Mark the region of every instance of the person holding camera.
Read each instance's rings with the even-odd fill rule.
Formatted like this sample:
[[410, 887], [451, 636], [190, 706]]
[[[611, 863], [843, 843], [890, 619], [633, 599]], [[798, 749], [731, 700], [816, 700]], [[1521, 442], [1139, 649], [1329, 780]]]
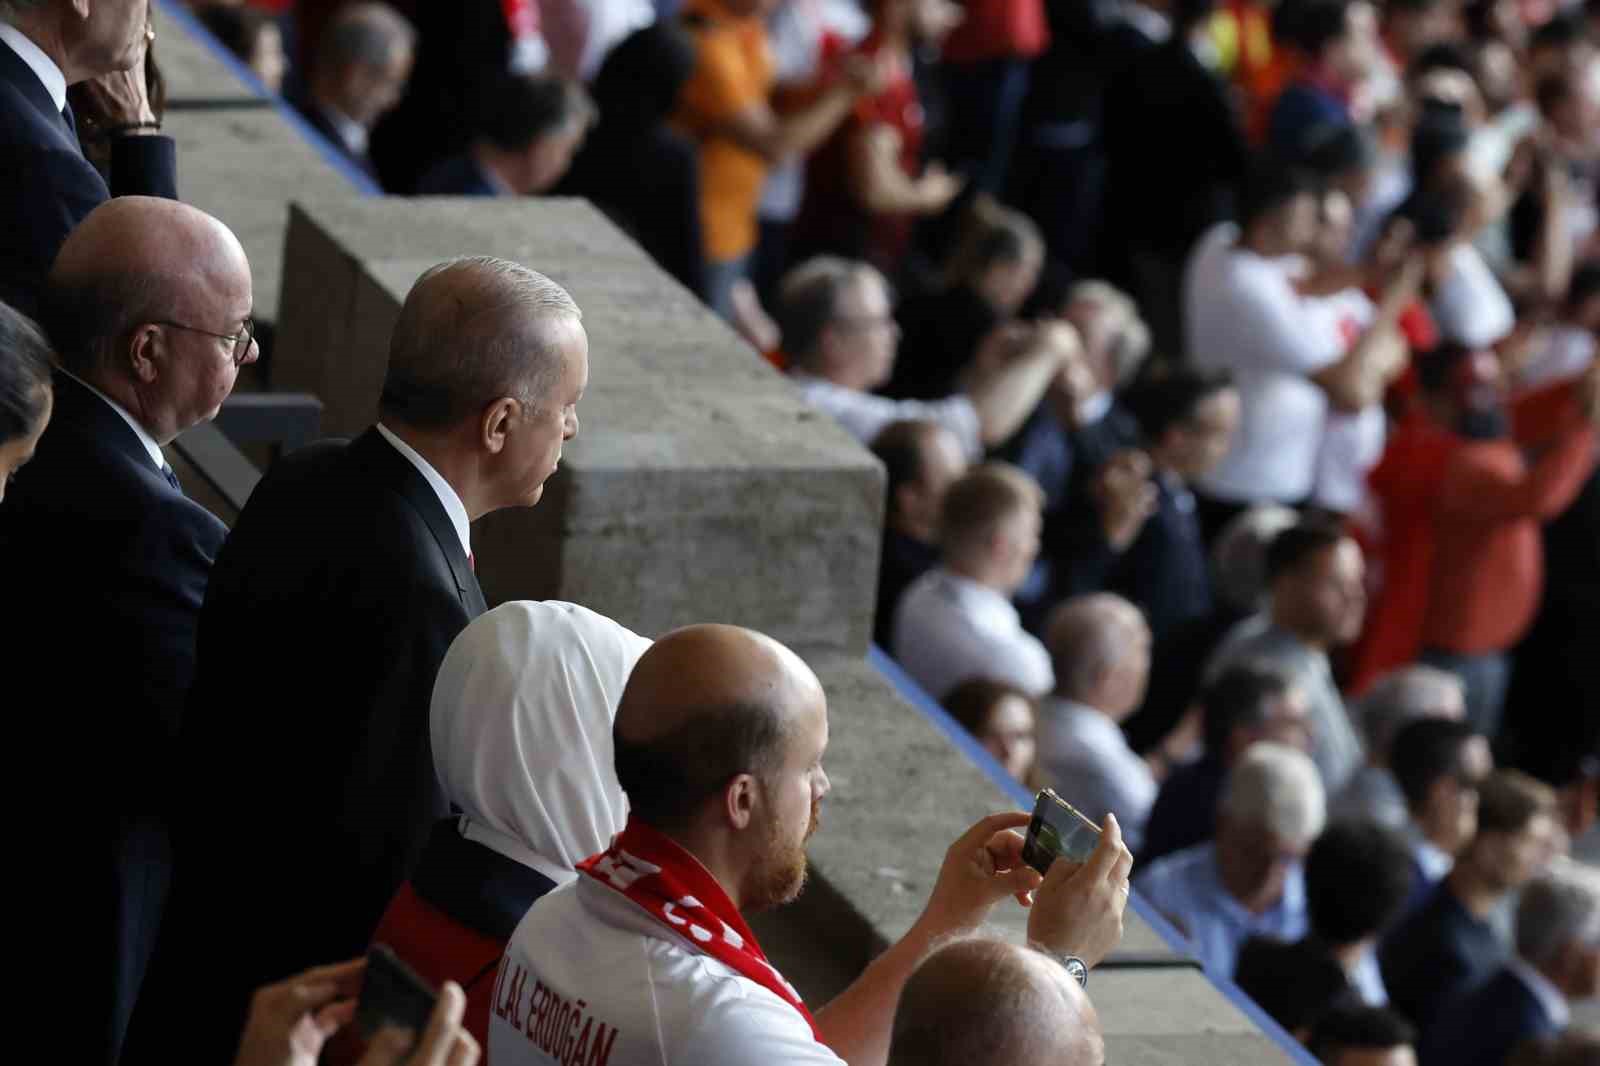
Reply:
[[1007, 895], [1032, 900], [1028, 937], [1080, 983], [1120, 939], [1132, 860], [1113, 817], [1085, 864], [1058, 861], [1042, 877], [1022, 861], [1024, 812], [997, 813], [978, 821], [948, 849], [927, 905], [907, 935], [872, 962], [852, 985], [815, 1015], [765, 956], [743, 915], [794, 900], [806, 881], [806, 847], [830, 784], [822, 763], [828, 740], [827, 703], [819, 680], [791, 650], [761, 634], [730, 626], [694, 626], [665, 635], [638, 661], [625, 690], [614, 728], [617, 776], [631, 804], [630, 820], [609, 849], [580, 864], [580, 878], [537, 901], [518, 927], [496, 978], [489, 1051], [497, 1065], [602, 1058], [616, 1066], [688, 1061], [713, 1066], [764, 1061], [882, 1066], [887, 1062], [896, 1002], [916, 966], [951, 934], [973, 930]]

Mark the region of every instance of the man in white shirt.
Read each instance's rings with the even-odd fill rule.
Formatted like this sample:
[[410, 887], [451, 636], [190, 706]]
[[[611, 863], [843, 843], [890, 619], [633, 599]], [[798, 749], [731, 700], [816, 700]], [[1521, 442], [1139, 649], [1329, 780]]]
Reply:
[[937, 701], [962, 682], [976, 677], [1006, 682], [1040, 698], [1056, 684], [1048, 652], [1040, 641], [1025, 630], [1011, 598], [1027, 576], [1038, 551], [1043, 495], [1030, 477], [1008, 464], [993, 462], [979, 466], [954, 483], [945, 494], [940, 521], [941, 565], [910, 584], [896, 607], [891, 650], [903, 668]]
[[828, 740], [827, 698], [813, 672], [788, 649], [763, 635], [729, 626], [694, 626], [664, 636], [641, 658], [628, 682], [614, 726], [617, 775], [630, 801], [630, 821], [608, 850], [580, 864], [580, 877], [536, 902], [513, 934], [495, 981], [489, 1039], [491, 1060], [502, 1066], [582, 1061], [631, 1066], [803, 1063], [881, 1066], [887, 1062], [895, 1005], [909, 976], [942, 938], [980, 925], [996, 902], [1036, 887], [1029, 923], [1029, 939], [1081, 976], [1118, 941], [1131, 858], [1109, 818], [1098, 849], [1084, 866], [1059, 861], [1044, 880], [1020, 861], [1023, 813], [990, 815], [950, 847], [925, 910], [906, 936], [872, 962], [858, 980], [814, 1016], [760, 949], [741, 914], [794, 900], [806, 879], [805, 847], [830, 784], [822, 764]]
[[1314, 487], [1318, 456], [1331, 403], [1352, 411], [1368, 406], [1392, 368], [1394, 323], [1421, 279], [1415, 268], [1389, 276], [1377, 313], [1354, 337], [1341, 327], [1343, 316], [1330, 313], [1320, 299], [1301, 293], [1308, 269], [1304, 257], [1316, 236], [1318, 208], [1310, 178], [1280, 165], [1263, 163], [1252, 172], [1243, 190], [1239, 224], [1221, 223], [1204, 235], [1191, 255], [1184, 279], [1185, 339], [1189, 357], [1199, 370], [1230, 371], [1241, 393], [1242, 417], [1226, 457], [1199, 482], [1213, 513], [1206, 527], [1215, 529], [1249, 503], [1268, 502], [1296, 505], [1308, 499]]
[[1041, 707], [1037, 730], [1037, 762], [1043, 780], [1093, 820], [1114, 812], [1130, 848], [1136, 852], [1142, 847], [1144, 828], [1159, 788], [1149, 765], [1130, 748], [1119, 724], [1141, 704], [1150, 672], [1151, 632], [1138, 608], [1115, 594], [1101, 593], [1075, 598], [1061, 605], [1051, 617], [1047, 634], [1056, 680], [1055, 692]]
[[890, 379], [901, 333], [893, 318], [890, 291], [880, 272], [866, 263], [825, 256], [809, 260], [790, 271], [780, 285], [775, 315], [782, 337], [783, 353], [792, 363], [792, 377], [809, 403], [830, 415], [862, 443], [870, 445], [884, 428], [896, 421], [932, 420], [956, 434], [971, 461], [980, 459], [986, 449], [1007, 440], [1033, 411], [1050, 385], [1082, 351], [1073, 327], [1061, 322], [998, 329], [981, 347], [964, 392], [938, 401], [892, 400], [872, 393]]

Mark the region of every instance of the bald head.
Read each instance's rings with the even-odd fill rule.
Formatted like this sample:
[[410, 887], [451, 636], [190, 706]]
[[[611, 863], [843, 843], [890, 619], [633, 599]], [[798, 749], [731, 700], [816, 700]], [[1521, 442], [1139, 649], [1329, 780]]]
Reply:
[[517, 263], [490, 257], [467, 257], [447, 261], [423, 273], [408, 294], [393, 332], [381, 403], [384, 419], [425, 430], [446, 429], [474, 416], [499, 397], [510, 397], [535, 408], [551, 403], [575, 335], [582, 335], [581, 312], [569, 294], [554, 281]]
[[43, 295], [40, 318], [67, 369], [101, 388], [138, 417], [162, 442], [212, 414], [231, 389], [235, 372], [233, 342], [251, 311], [252, 294], [249, 263], [236, 237], [222, 222], [185, 203], [158, 198], [127, 196], [114, 198], [94, 209], [70, 234], [54, 260]]
[[1058, 964], [1034, 950], [987, 938], [970, 938], [949, 944], [930, 955], [908, 980], [895, 1015], [889, 1066], [1103, 1066], [1104, 1051], [1098, 1016], [1082, 988]]
[[[1046, 643], [1052, 657], [1059, 695], [1113, 713], [1129, 712], [1142, 696], [1149, 665], [1150, 632], [1141, 612], [1132, 603], [1112, 593], [1099, 593], [1069, 599], [1054, 612], [1048, 626]], [[1137, 693], [1123, 691], [1137, 681]]]
[[786, 739], [804, 716], [825, 712], [825, 699], [820, 682], [805, 662], [778, 641], [751, 630], [725, 625], [698, 625], [677, 630], [659, 639], [638, 661], [627, 683], [614, 726], [618, 778], [636, 815], [661, 829], [681, 826], [730, 779], [743, 773], [763, 778], [782, 757]]

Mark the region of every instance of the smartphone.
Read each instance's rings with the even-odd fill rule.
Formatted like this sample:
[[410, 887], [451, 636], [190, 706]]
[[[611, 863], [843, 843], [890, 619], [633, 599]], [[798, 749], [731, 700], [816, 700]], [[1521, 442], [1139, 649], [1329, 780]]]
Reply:
[[373, 945], [367, 956], [367, 964], [355, 1019], [362, 1036], [371, 1039], [385, 1024], [409, 1029], [419, 1038], [427, 1027], [436, 1003], [437, 991], [401, 960], [390, 947], [382, 943]]
[[1097, 847], [1101, 831], [1099, 827], [1048, 787], [1038, 792], [1022, 855], [1023, 861], [1044, 875], [1058, 856], [1077, 863], [1085, 862]]

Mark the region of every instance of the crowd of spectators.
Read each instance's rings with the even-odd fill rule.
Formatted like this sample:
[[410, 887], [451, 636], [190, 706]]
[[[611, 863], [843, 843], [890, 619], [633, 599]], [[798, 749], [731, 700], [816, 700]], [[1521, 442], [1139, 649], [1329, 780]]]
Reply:
[[[188, 1056], [255, 1062], [552, 1062], [1102, 1062], [1104, 1052], [1085, 974], [1115, 946], [1131, 881], [1216, 980], [1233, 980], [1324, 1062], [1492, 1066], [1592, 1061], [1595, 1037], [1568, 1027], [1573, 1002], [1600, 998], [1600, 872], [1569, 854], [1596, 831], [1600, 729], [1600, 8], [1591, 0], [280, 0], [190, 4], [204, 25], [349, 173], [396, 196], [585, 196], [886, 469], [875, 641], [1019, 783], [1053, 789], [1105, 829], [1094, 857], [1038, 874], [1020, 861], [1021, 813], [991, 815], [953, 844], [920, 920], [815, 1015], [763, 955], [742, 915], [793, 899], [826, 793], [827, 698], [790, 650], [749, 630], [695, 625], [650, 641], [575, 604], [484, 602], [470, 523], [501, 508], [536, 506], [578, 424], [590, 367], [581, 309], [563, 287], [529, 267], [481, 256], [443, 262], [418, 278], [399, 314], [371, 429], [278, 459], [230, 528], [187, 495], [163, 448], [216, 414], [236, 383], [265, 384], [249, 264], [228, 223], [182, 203], [148, 0], [0, 0], [0, 550], [8, 604], [27, 605], [11, 660], [73, 684], [70, 706], [24, 728], [34, 750], [70, 750], [115, 803], [78, 822], [60, 872], [94, 899], [61, 933], [82, 968], [81, 1024], [60, 1040], [72, 1060], [166, 1061], [179, 1031]], [[362, 952], [381, 940], [444, 991], [426, 1033], [349, 1034]], [[972, 934], [995, 905], [1031, 893], [1028, 948]], [[250, 915], [219, 968], [215, 941]]]

